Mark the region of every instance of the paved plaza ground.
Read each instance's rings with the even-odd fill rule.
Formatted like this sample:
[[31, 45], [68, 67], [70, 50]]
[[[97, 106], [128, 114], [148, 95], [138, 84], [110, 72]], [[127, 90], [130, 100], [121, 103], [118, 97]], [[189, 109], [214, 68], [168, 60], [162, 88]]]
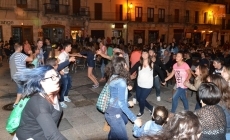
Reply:
[[[60, 124], [59, 129], [64, 136], [69, 140], [103, 140], [107, 139], [108, 132], [104, 132], [102, 129], [105, 121], [104, 116], [96, 109], [95, 105], [99, 94], [104, 84], [102, 83], [99, 88], [95, 89], [91, 89], [92, 83], [87, 77], [87, 71], [82, 69], [77, 69], [77, 73], [71, 72], [72, 80], [72, 88], [69, 93], [69, 96], [72, 101], [71, 103], [67, 103], [68, 107], [67, 109], [64, 109], [64, 113]], [[3, 67], [0, 67], [0, 106], [2, 107], [7, 104], [14, 102], [16, 95], [16, 87], [15, 82], [11, 81], [8, 62], [7, 64], [6, 60], [3, 64]], [[153, 105], [162, 105], [171, 110], [171, 102], [170, 98], [172, 94], [172, 90], [173, 86], [169, 84], [170, 85], [161, 88], [161, 101], [159, 102], [156, 100], [155, 89], [153, 89], [147, 100]], [[5, 128], [6, 121], [11, 111], [6, 111], [0, 108], [0, 132], [1, 140], [12, 140], [12, 135], [8, 134]], [[187, 94], [188, 96], [190, 110], [194, 110], [195, 104], [196, 103], [195, 94], [192, 96], [189, 90]], [[128, 135], [130, 140], [135, 139], [132, 135], [132, 130], [133, 124], [129, 122], [127, 125], [127, 129]], [[146, 109], [145, 113], [142, 117], [142, 121], [143, 123], [151, 119], [150, 114]], [[139, 107], [136, 104], [131, 110], [137, 115]], [[183, 110], [183, 106], [181, 101], [179, 101], [177, 111]], [[94, 71], [99, 80], [100, 74], [99, 68]]]

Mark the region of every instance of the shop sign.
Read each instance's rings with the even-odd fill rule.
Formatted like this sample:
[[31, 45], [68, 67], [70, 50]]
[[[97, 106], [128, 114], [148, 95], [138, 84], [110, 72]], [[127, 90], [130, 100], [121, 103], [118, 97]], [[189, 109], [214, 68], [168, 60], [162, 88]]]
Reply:
[[0, 24], [7, 25], [11, 25], [15, 23], [12, 21], [0, 21]]

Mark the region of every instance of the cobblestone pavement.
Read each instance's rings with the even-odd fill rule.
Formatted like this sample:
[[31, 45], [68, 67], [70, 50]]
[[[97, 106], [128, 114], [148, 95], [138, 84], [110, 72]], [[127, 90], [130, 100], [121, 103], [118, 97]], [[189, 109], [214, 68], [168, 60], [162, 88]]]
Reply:
[[[105, 121], [103, 115], [96, 109], [95, 105], [98, 95], [103, 87], [103, 83], [101, 83], [100, 87], [96, 89], [91, 89], [92, 83], [87, 77], [86, 69], [77, 69], [77, 71], [71, 73], [72, 77], [72, 87], [69, 93], [69, 96], [72, 101], [71, 103], [67, 103], [68, 107], [67, 109], [64, 109], [64, 113], [61, 121], [59, 127], [59, 129], [64, 136], [69, 140], [102, 140], [107, 139], [107, 133], [102, 130]], [[2, 107], [7, 104], [11, 103], [15, 100], [16, 94], [16, 86], [14, 82], [10, 78], [9, 66], [7, 62], [4, 62], [3, 67], [0, 67], [0, 106]], [[172, 94], [172, 85], [161, 87], [161, 101], [159, 102], [156, 100], [155, 89], [153, 89], [147, 100], [153, 105], [162, 105], [171, 110], [171, 102], [170, 98]], [[8, 134], [5, 128], [6, 121], [11, 111], [6, 111], [0, 108], [0, 134], [2, 140], [12, 140], [12, 135]], [[194, 109], [196, 101], [195, 98], [195, 93], [192, 97], [190, 91], [188, 91], [187, 96], [189, 101], [190, 111]], [[132, 135], [132, 130], [133, 124], [129, 122], [127, 125], [127, 131], [130, 140], [135, 139]], [[146, 110], [144, 115], [142, 117], [142, 121], [143, 123], [151, 119], [149, 112]], [[179, 101], [177, 111], [183, 110], [183, 105], [181, 101]], [[138, 112], [138, 105], [136, 105], [131, 109], [136, 115]], [[100, 76], [99, 68], [94, 71], [97, 77], [101, 77]]]

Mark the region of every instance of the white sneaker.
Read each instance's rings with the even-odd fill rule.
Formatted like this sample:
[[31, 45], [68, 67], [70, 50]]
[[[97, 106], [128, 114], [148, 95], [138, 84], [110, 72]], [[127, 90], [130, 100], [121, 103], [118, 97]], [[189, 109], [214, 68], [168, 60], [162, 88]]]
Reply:
[[136, 98], [133, 98], [133, 103], [136, 104], [137, 104], [137, 102]]
[[99, 87], [99, 83], [98, 85], [93, 85], [92, 89], [95, 89]]
[[67, 106], [64, 102], [60, 102], [61, 107], [63, 108], [67, 108]]
[[64, 96], [64, 101], [68, 102], [72, 102], [71, 101], [68, 96]]
[[159, 95], [157, 98], [157, 101], [161, 101], [161, 97]]

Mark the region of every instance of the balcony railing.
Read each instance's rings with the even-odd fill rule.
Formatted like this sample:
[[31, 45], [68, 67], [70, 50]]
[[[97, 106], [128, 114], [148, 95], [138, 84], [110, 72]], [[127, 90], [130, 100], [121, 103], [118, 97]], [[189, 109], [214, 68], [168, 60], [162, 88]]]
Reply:
[[225, 1], [223, 0], [189, 0], [187, 1], [192, 1], [201, 2], [213, 4], [224, 4]]
[[227, 25], [223, 27], [226, 27], [222, 30], [230, 30], [230, 24], [225, 24]]
[[6, 10], [9, 9], [14, 9], [15, 6], [23, 9], [24, 10], [34, 11], [38, 11], [38, 1], [27, 1], [27, 3], [23, 4], [16, 3], [16, 0], [12, 1], [13, 0], [3, 0], [1, 1], [0, 2], [0, 9]]
[[55, 14], [68, 15], [69, 13], [69, 5], [58, 4], [46, 3], [44, 5], [45, 14]]
[[[159, 15], [157, 14], [150, 16], [149, 17], [147, 13], [143, 13], [142, 16], [136, 17], [135, 18], [135, 13], [122, 14], [113, 12], [105, 12], [101, 14], [103, 15], [98, 16], [94, 11], [90, 11], [90, 18], [91, 20], [95, 20], [114, 21], [127, 21], [138, 22], [142, 22], [161, 23], [169, 23], [188, 24], [211, 24], [220, 25], [221, 23], [221, 18], [211, 19], [206, 19], [205, 21], [203, 16], [198, 16], [195, 20], [195, 17], [191, 16], [184, 16], [166, 15]], [[123, 15], [122, 17], [119, 15]]]
[[86, 16], [86, 17], [90, 16], [89, 7], [80, 7], [79, 14], [79, 16]]

